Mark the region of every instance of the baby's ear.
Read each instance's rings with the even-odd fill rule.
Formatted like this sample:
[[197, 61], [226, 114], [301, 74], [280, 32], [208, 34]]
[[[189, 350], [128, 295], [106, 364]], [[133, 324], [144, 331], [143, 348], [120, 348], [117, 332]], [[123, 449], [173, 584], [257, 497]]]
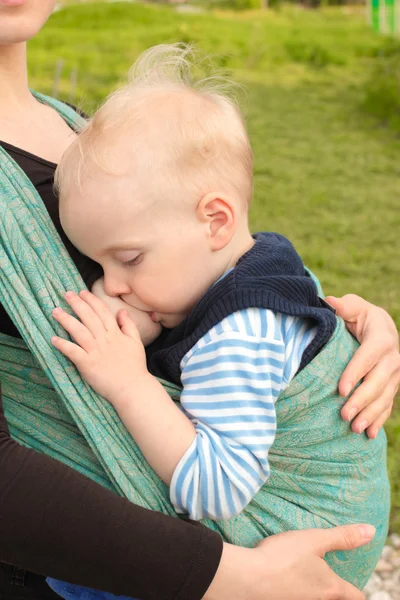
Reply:
[[223, 249], [231, 240], [236, 230], [236, 213], [235, 208], [229, 197], [222, 194], [211, 192], [202, 197], [198, 205], [196, 211], [199, 221], [207, 226], [207, 233], [209, 237], [211, 249], [214, 251]]

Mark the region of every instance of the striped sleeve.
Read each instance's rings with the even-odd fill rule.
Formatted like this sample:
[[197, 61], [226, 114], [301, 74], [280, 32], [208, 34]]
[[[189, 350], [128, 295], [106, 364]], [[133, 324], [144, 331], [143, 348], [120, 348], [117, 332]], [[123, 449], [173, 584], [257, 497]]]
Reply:
[[183, 391], [181, 398], [182, 408], [195, 427], [197, 436], [178, 464], [172, 478], [170, 490], [171, 500], [178, 513], [185, 513], [195, 520], [203, 518], [227, 519], [241, 512], [254, 496], [269, 476], [268, 452], [274, 440], [276, 428], [275, 401], [297, 370], [305, 347], [311, 341], [310, 326], [298, 319], [276, 315], [268, 310], [248, 309], [230, 315], [210, 331], [186, 354], [181, 363]]

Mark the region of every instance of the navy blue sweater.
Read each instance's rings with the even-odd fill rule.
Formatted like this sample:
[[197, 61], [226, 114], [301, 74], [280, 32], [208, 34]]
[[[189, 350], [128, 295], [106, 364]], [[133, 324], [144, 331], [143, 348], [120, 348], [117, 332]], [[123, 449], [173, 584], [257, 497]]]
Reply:
[[318, 353], [329, 340], [336, 326], [336, 319], [333, 309], [318, 296], [316, 285], [305, 269], [302, 261], [290, 241], [277, 233], [260, 233], [254, 236], [255, 245], [239, 259], [234, 269], [210, 288], [193, 309], [187, 318], [177, 327], [164, 333], [159, 344], [148, 350], [148, 368], [154, 375], [180, 384], [180, 363], [184, 355], [215, 325], [234, 312], [248, 308], [262, 308], [288, 315], [312, 319], [317, 327], [317, 334], [304, 352], [299, 370], [305, 367]]

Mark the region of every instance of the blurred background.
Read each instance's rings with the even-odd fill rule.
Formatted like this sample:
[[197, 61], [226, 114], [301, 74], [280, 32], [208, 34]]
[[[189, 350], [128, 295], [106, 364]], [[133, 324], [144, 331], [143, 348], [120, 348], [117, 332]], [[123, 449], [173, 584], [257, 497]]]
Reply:
[[[400, 327], [400, 38], [396, 39], [396, 4], [388, 2], [383, 7], [375, 0], [372, 8], [357, 2], [349, 4], [339, 0], [306, 0], [303, 4], [266, 0], [202, 0], [143, 3], [135, 2], [75, 2], [66, 0], [59, 3], [48, 24], [30, 46], [31, 87], [73, 103], [90, 115], [106, 95], [123, 81], [130, 66], [141, 51], [155, 44], [180, 41], [193, 42], [213, 57], [211, 61], [227, 75], [244, 86], [241, 98], [255, 154], [255, 195], [251, 213], [251, 229], [278, 231], [292, 240], [305, 262], [319, 277], [326, 293], [337, 295], [354, 292], [387, 309]], [[391, 530], [400, 534], [400, 413], [396, 411], [387, 428], [393, 504]]]

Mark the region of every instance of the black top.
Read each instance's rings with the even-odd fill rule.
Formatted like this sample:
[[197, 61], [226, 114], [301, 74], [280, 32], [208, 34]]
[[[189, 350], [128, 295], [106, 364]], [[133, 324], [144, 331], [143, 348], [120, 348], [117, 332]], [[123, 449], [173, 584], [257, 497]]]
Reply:
[[[222, 550], [222, 541], [218, 535], [199, 524], [166, 516], [140, 508], [110, 492], [72, 469], [46, 456], [22, 446], [11, 439], [2, 407], [0, 390], [0, 561], [44, 575], [114, 593], [150, 600], [200, 600], [211, 583], [218, 566]], [[63, 236], [58, 219], [58, 204], [53, 192], [53, 178], [56, 165], [4, 143], [3, 147], [22, 168], [34, 184], [59, 232]], [[100, 275], [99, 266], [83, 256], [63, 237], [65, 244], [88, 287]], [[3, 310], [0, 314], [1, 331], [14, 335], [18, 333]], [[0, 597], [6, 597], [4, 590], [0, 589]]]
[[[71, 243], [62, 230], [59, 218], [58, 205], [58, 199], [54, 192], [53, 186], [55, 169], [57, 165], [6, 143], [0, 141], [0, 146], [4, 148], [11, 157], [26, 174], [29, 178], [41, 197], [54, 224], [65, 246], [88, 288], [103, 274], [100, 265], [80, 253]], [[19, 332], [7, 314], [3, 306], [0, 303], [0, 332], [20, 338]]]

